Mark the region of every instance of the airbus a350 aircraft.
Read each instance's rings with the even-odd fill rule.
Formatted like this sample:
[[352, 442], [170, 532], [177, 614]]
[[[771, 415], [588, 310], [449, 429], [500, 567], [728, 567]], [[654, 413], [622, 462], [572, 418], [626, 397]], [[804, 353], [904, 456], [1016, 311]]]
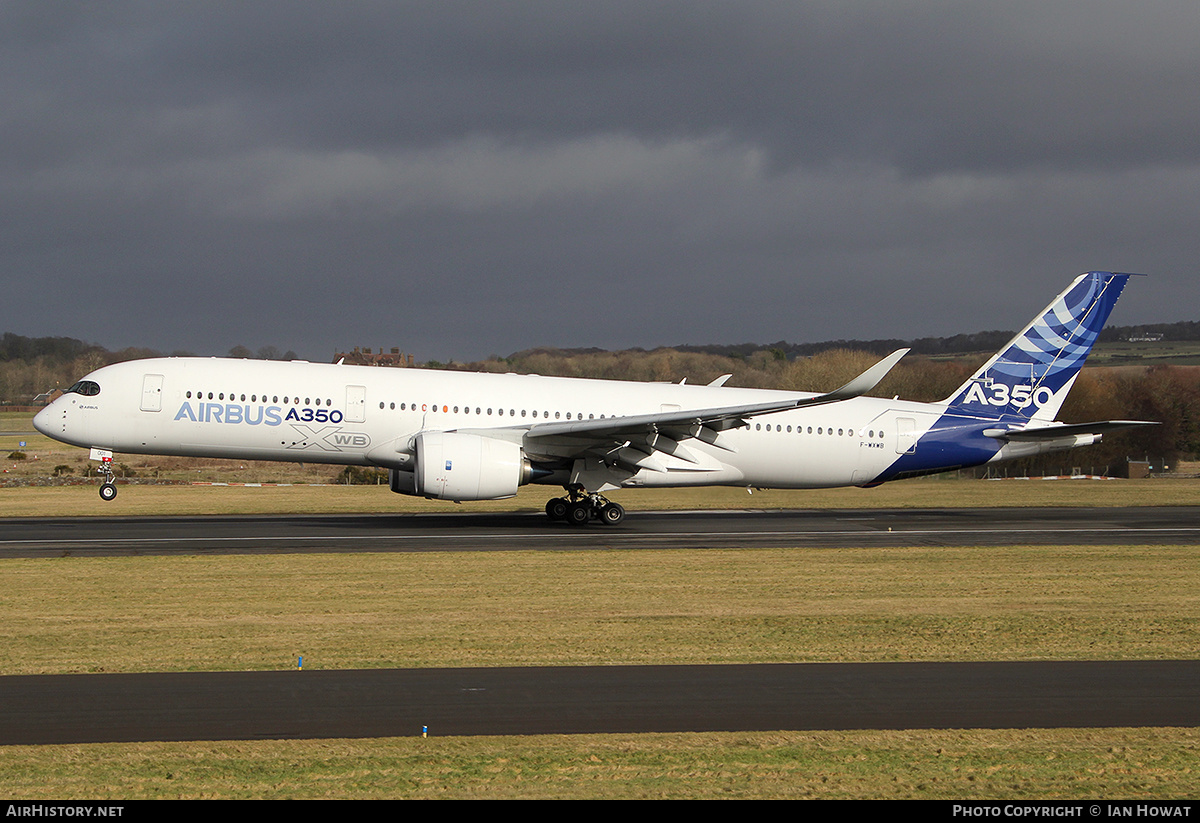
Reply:
[[602, 493], [622, 487], [738, 486], [772, 488], [870, 487], [889, 481], [1092, 444], [1108, 431], [1144, 423], [1128, 420], [1063, 425], [1054, 420], [1130, 274], [1091, 272], [1082, 275], [943, 403], [923, 403], [865, 397], [908, 350], [896, 351], [838, 390], [817, 394], [723, 387], [727, 375], [705, 386], [287, 362], [210, 358], [163, 358], [119, 363], [93, 371], [34, 417], [36, 430], [66, 443], [91, 448], [106, 477], [99, 493], [108, 501], [117, 495], [110, 468], [112, 452], [325, 463], [387, 467], [393, 492], [454, 501], [508, 498], [527, 482], [562, 486], [568, 494], [548, 501], [547, 514], [574, 524], [621, 522], [625, 510]]

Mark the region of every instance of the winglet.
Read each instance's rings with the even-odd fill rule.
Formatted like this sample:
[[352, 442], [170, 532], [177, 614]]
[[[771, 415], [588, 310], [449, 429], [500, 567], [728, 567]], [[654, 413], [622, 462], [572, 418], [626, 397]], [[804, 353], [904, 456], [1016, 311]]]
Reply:
[[820, 397], [820, 402], [834, 402], [858, 397], [874, 389], [898, 362], [904, 356], [909, 352], [910, 348], [903, 348], [892, 353], [841, 387]]

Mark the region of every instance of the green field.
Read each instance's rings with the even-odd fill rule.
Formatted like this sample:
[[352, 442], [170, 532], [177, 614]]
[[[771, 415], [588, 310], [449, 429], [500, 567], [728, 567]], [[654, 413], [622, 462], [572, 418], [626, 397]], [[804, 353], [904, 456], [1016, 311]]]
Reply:
[[1108, 342], [1098, 344], [1089, 357], [1089, 367], [1128, 365], [1147, 366], [1160, 364], [1173, 365], [1200, 365], [1200, 341], [1167, 341], [1153, 342]]

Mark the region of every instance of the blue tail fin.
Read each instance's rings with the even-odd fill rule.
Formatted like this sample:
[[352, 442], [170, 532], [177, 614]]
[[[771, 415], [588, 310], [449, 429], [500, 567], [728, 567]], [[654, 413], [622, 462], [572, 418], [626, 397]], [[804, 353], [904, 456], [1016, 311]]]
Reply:
[[1106, 272], [1090, 272], [1080, 276], [1007, 345], [947, 399], [948, 413], [987, 418], [1009, 417], [1023, 420], [1054, 420], [1130, 275]]

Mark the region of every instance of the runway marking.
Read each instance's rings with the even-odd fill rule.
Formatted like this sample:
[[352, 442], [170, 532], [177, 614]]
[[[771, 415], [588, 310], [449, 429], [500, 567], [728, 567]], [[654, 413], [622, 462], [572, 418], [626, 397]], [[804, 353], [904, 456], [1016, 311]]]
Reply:
[[1107, 526], [1093, 527], [1042, 529], [926, 529], [881, 531], [872, 529], [816, 531], [661, 532], [626, 532], [593, 530], [576, 532], [500, 533], [473, 534], [466, 531], [453, 534], [433, 534], [258, 536], [147, 538], [82, 538], [67, 540], [42, 539], [24, 540], [0, 540], [0, 546], [57, 545], [68, 543], [75, 545], [125, 545], [165, 543], [279, 542], [400, 541], [473, 538], [482, 540], [505, 539], [543, 540], [584, 539], [606, 536], [614, 539], [627, 538], [673, 539], [694, 538], [750, 538], [779, 537], [783, 538], [877, 536], [897, 537], [938, 535], [1031, 534], [1046, 535], [1120, 532], [1133, 534], [1182, 533], [1200, 533], [1200, 527], [1146, 527]]

